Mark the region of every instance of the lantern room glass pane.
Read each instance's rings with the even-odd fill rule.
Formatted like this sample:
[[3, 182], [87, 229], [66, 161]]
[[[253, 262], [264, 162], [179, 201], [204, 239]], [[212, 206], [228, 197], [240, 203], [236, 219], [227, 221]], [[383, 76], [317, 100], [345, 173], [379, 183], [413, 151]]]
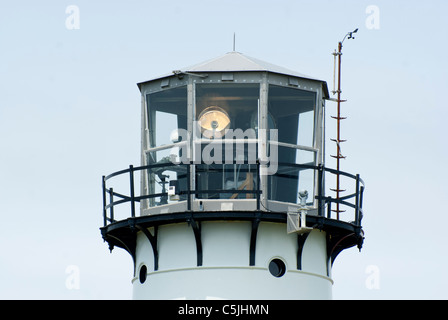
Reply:
[[[179, 129], [187, 130], [187, 90], [186, 86], [182, 86], [153, 93], [147, 95], [147, 116], [149, 149], [146, 153], [146, 163], [149, 165], [157, 165], [157, 167], [149, 168], [147, 172], [147, 193], [150, 195], [159, 195], [156, 197], [152, 197], [147, 200], [147, 206], [151, 207], [173, 203], [182, 200], [187, 199], [185, 195], [174, 197], [168, 196], [167, 191], [171, 183], [175, 183], [179, 191], [183, 191], [187, 190], [187, 175], [185, 166], [172, 166], [173, 155], [179, 157], [182, 149], [178, 147], [182, 136], [176, 134]], [[164, 145], [168, 147], [151, 150]], [[173, 143], [177, 143], [175, 147], [170, 147]]]
[[[269, 89], [268, 106], [269, 117], [273, 119], [269, 123], [269, 128], [278, 130], [277, 140], [281, 143], [289, 144], [292, 146], [279, 145], [277, 149], [279, 165], [277, 172], [269, 177], [268, 182], [268, 199], [278, 201], [294, 203], [299, 203], [298, 192], [302, 190], [307, 190], [309, 195], [308, 202], [313, 201], [314, 197], [314, 170], [310, 168], [289, 165], [289, 164], [310, 165], [315, 165], [315, 152], [307, 149], [305, 150], [295, 146], [302, 146], [312, 148], [314, 145], [314, 113], [316, 101], [316, 92], [307, 91], [293, 88], [270, 85]], [[271, 141], [271, 146], [278, 141]]]
[[272, 175], [268, 181], [268, 199], [277, 201], [286, 202], [297, 204], [301, 202], [298, 197], [298, 192], [306, 190], [308, 193], [307, 204], [312, 204], [315, 196], [314, 192], [315, 170], [311, 168], [307, 168], [288, 165], [279, 164], [275, 175]]
[[[259, 88], [259, 84], [227, 84], [220, 83], [218, 84], [200, 84], [196, 85], [196, 119], [199, 123], [202, 135], [204, 137], [204, 130], [209, 129], [213, 129], [213, 125], [216, 125], [216, 131], [221, 131], [223, 136], [226, 132], [221, 130], [221, 121], [227, 129], [240, 129], [244, 132], [248, 129], [253, 129], [253, 139], [255, 137], [258, 126], [258, 110]], [[207, 110], [212, 111], [206, 115]]]
[[149, 148], [173, 143], [172, 134], [177, 129], [183, 129], [187, 130], [187, 90], [186, 86], [177, 88], [169, 89], [147, 95], [148, 115], [149, 143]]
[[[257, 178], [257, 165], [256, 161], [257, 147], [257, 143], [233, 144], [232, 150], [226, 150], [229, 146], [224, 143], [210, 143], [202, 146], [202, 154], [203, 160], [201, 164], [196, 165], [196, 190], [199, 191], [195, 196], [200, 199], [255, 199], [257, 195], [253, 192], [258, 189]], [[226, 159], [225, 154], [226, 152], [233, 155], [231, 161], [220, 161], [220, 159]], [[211, 152], [215, 154], [207, 156]], [[207, 150], [208, 147], [212, 147], [211, 149]], [[219, 158], [216, 153], [219, 153]]]
[[269, 186], [268, 191], [268, 199], [272, 200], [295, 203], [300, 203], [297, 195], [299, 191], [307, 190], [309, 195], [308, 201], [313, 201], [314, 197], [314, 186], [315, 170], [310, 168], [294, 166], [288, 164], [296, 164], [308, 166], [315, 166], [315, 153], [311, 151], [297, 149], [283, 146], [279, 146], [277, 150], [279, 165], [275, 174], [269, 176], [268, 182]]
[[195, 101], [195, 116], [198, 133], [195, 145], [196, 177], [196, 197], [200, 199], [256, 199], [254, 192], [257, 188], [257, 145], [255, 140], [258, 133], [258, 105], [260, 89], [259, 84], [223, 83], [196, 84], [195, 89], [196, 94]]
[[269, 86], [268, 108], [269, 116], [273, 118], [269, 123], [271, 129], [278, 129], [278, 141], [291, 144], [313, 147], [314, 131], [314, 114], [316, 99], [316, 93], [314, 92], [291, 88], [273, 85]]

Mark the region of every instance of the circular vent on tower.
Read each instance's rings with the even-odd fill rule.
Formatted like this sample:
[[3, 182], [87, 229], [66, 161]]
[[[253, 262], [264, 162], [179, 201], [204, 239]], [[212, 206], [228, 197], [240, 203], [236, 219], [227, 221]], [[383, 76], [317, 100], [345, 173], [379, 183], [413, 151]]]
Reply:
[[275, 277], [281, 277], [285, 274], [286, 270], [286, 266], [282, 259], [278, 259], [280, 258], [276, 258], [270, 261], [269, 266], [270, 267], [268, 267], [271, 274]]

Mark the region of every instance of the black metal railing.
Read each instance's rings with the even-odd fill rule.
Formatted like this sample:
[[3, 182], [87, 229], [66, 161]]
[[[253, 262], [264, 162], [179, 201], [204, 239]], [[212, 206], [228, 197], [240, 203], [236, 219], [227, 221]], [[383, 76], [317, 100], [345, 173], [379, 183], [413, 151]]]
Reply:
[[[318, 185], [319, 195], [316, 197], [319, 203], [318, 208], [318, 215], [324, 216], [324, 208], [327, 207], [326, 212], [326, 217], [330, 219], [332, 218], [332, 204], [340, 204], [354, 209], [354, 220], [349, 222], [360, 227], [363, 216], [363, 211], [362, 207], [365, 184], [358, 173], [355, 175], [334, 169], [326, 168], [322, 165], [317, 167], [319, 177], [318, 180]], [[324, 191], [324, 176], [326, 172], [330, 173], [334, 175], [344, 176], [349, 178], [355, 180], [355, 187], [353, 192], [338, 199], [330, 196], [325, 196]], [[347, 202], [350, 199], [354, 199], [354, 203]]]
[[[190, 183], [193, 170], [197, 174], [203, 172], [211, 172], [224, 173], [227, 169], [217, 166], [191, 163], [187, 164], [176, 164], [169, 162], [136, 167], [130, 166], [126, 169], [118, 171], [102, 178], [103, 214], [104, 226], [116, 222], [114, 208], [125, 203], [130, 203], [131, 218], [136, 216], [136, 203], [157, 198], [167, 199], [168, 191], [164, 187], [161, 192], [136, 195], [135, 188], [135, 174], [146, 170], [148, 176], [157, 173], [163, 178], [160, 172], [171, 171], [181, 172], [186, 185], [176, 192], [181, 197], [181, 201], [186, 201], [188, 211], [192, 210], [192, 199], [207, 199], [209, 194], [223, 195], [222, 199], [238, 199], [235, 195], [240, 196], [240, 194], [247, 199], [256, 199], [256, 210], [260, 211], [261, 206], [267, 210], [261, 203], [261, 195], [263, 191], [260, 184], [260, 163], [254, 164], [256, 170], [245, 170], [254, 174], [255, 183], [249, 188], [231, 189], [212, 189], [195, 186]], [[365, 184], [358, 174], [354, 175], [333, 169], [327, 168], [322, 165], [317, 166], [304, 164], [278, 163], [278, 166], [283, 168], [287, 167], [298, 171], [303, 170], [313, 170], [317, 184], [314, 197], [317, 207], [318, 216], [334, 219], [332, 214], [335, 203], [353, 209], [353, 215], [344, 214], [336, 218], [360, 227], [363, 216], [363, 211], [362, 207]], [[325, 195], [325, 188], [326, 174], [337, 175], [349, 178], [354, 181], [353, 192], [338, 198]], [[118, 192], [108, 185], [108, 181], [115, 177], [128, 174], [129, 193]], [[282, 176], [281, 171], [270, 177]], [[299, 177], [291, 175], [293, 179]], [[163, 186], [168, 182], [163, 181]]]

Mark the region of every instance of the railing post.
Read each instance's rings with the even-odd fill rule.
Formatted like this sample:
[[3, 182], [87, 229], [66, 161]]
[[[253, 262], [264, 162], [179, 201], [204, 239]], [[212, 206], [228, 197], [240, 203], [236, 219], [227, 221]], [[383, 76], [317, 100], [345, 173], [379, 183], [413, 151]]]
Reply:
[[356, 225], [360, 225], [359, 222], [359, 191], [360, 193], [359, 186], [359, 174], [357, 174], [356, 177], [356, 186], [355, 203], [355, 223]]
[[110, 191], [110, 205], [111, 203], [110, 212], [110, 221], [113, 222], [114, 222], [114, 214], [113, 197], [113, 189], [111, 186]]
[[359, 210], [360, 208], [359, 213], [359, 224], [361, 227], [361, 221], [363, 217], [362, 209], [363, 199], [364, 186], [361, 186], [360, 189], [359, 206]]
[[324, 165], [320, 164], [318, 166], [318, 216], [323, 216], [323, 205], [322, 200], [324, 196], [323, 193], [323, 166]]
[[102, 183], [103, 201], [103, 213], [104, 227], [106, 227], [107, 223], [107, 218], [106, 201], [106, 186], [105, 177], [103, 174], [102, 179]]
[[187, 171], [187, 206], [187, 210], [190, 211], [191, 211], [191, 199], [192, 195], [191, 191], [192, 187], [190, 183], [191, 181], [191, 166], [190, 161], [187, 165], [186, 163]]
[[257, 165], [257, 176], [256, 199], [257, 203], [256, 204], [256, 208], [259, 212], [260, 208], [260, 196], [261, 198], [260, 191], [260, 163], [258, 159], [256, 163]]
[[129, 166], [130, 172], [130, 182], [131, 204], [131, 215], [134, 219], [135, 215], [135, 209], [134, 192], [134, 172], [133, 165], [131, 165]]

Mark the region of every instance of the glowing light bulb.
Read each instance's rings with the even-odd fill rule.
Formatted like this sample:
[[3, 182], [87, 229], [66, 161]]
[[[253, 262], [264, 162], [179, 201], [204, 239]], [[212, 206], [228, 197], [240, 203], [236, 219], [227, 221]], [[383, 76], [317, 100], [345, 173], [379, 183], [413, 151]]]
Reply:
[[217, 106], [210, 106], [203, 110], [199, 116], [199, 124], [201, 128], [201, 132], [204, 137], [209, 138], [219, 138], [223, 136], [230, 125], [230, 119], [227, 113], [221, 108]]

